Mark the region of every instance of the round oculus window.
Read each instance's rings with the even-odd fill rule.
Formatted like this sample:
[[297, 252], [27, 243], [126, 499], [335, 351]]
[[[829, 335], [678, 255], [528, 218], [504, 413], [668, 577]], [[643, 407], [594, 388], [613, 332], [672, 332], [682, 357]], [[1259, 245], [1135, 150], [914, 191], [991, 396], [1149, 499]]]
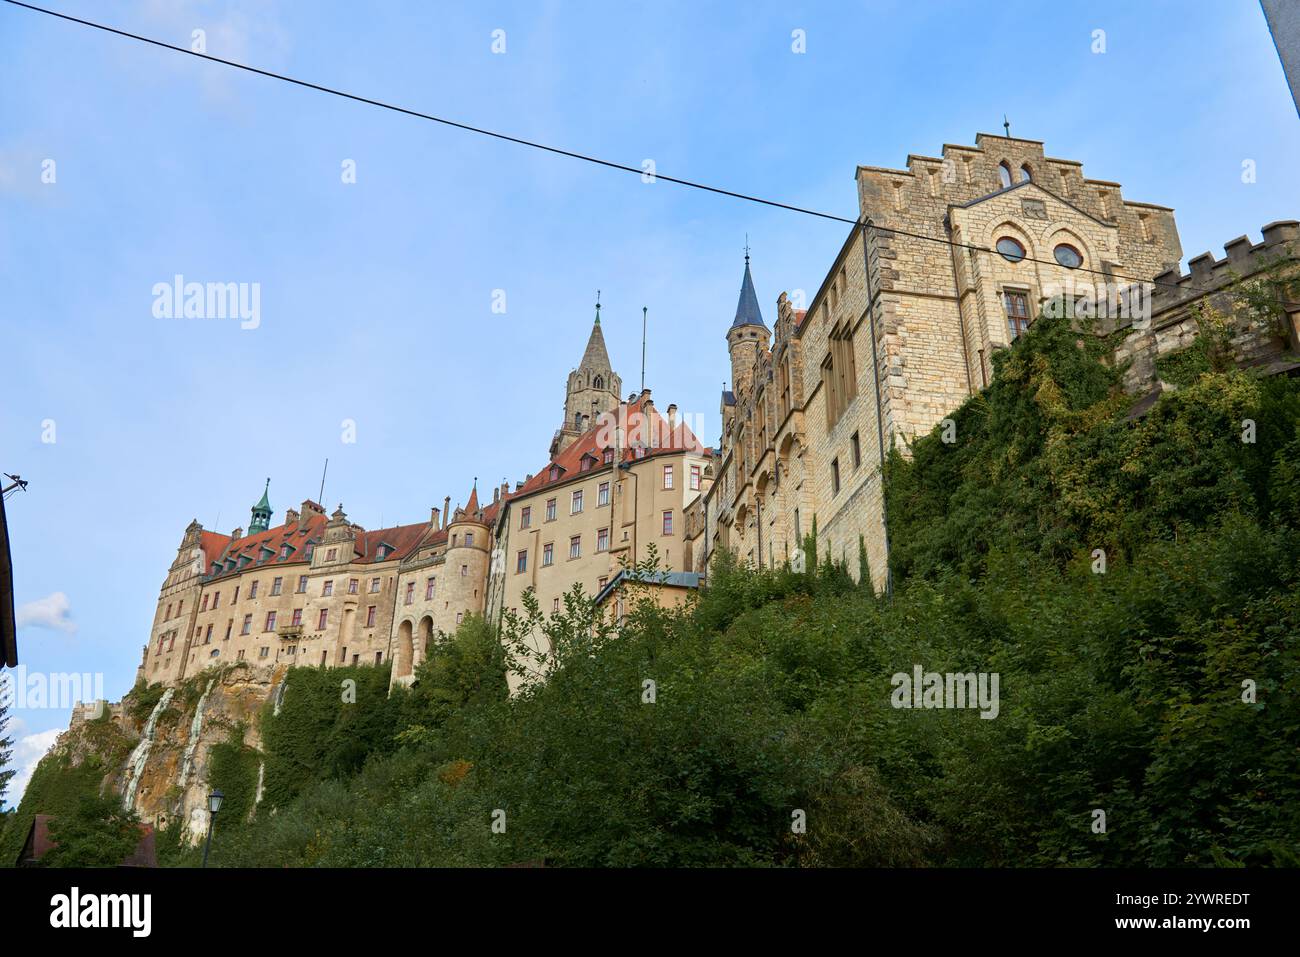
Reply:
[[1025, 258], [1025, 248], [1016, 240], [1009, 237], [1003, 237], [996, 242], [996, 251], [1005, 259], [1013, 263], [1021, 261]]
[[1074, 269], [1078, 268], [1083, 264], [1083, 259], [1078, 250], [1071, 246], [1066, 244], [1056, 245], [1054, 252], [1054, 257], [1057, 263], [1067, 268]]

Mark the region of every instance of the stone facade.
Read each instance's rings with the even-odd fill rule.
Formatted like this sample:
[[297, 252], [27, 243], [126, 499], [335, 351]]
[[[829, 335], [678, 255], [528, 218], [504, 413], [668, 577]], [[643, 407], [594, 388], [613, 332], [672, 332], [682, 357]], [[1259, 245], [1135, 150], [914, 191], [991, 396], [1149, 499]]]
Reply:
[[496, 622], [506, 608], [519, 608], [524, 590], [532, 587], [545, 613], [577, 582], [593, 597], [625, 562], [644, 560], [653, 541], [663, 566], [678, 571], [692, 561], [685, 511], [706, 486], [705, 472], [713, 459], [669, 405], [666, 418], [655, 409], [649, 390], [620, 401], [621, 380], [608, 361], [598, 311], [581, 362], [566, 378], [564, 418], [551, 441], [548, 465], [511, 488], [506, 483], [493, 490], [491, 503], [481, 507], [477, 486], [454, 512], [448, 496], [425, 522], [370, 531], [350, 521], [340, 505], [330, 517], [314, 500], [286, 510], [283, 523], [274, 525], [267, 491], [253, 508], [248, 536], [240, 528], [227, 535], [205, 530], [196, 520], [189, 525], [162, 587], [148, 645], [144, 649], [137, 678], [173, 686], [204, 669], [235, 661], [256, 665], [325, 667], [392, 662], [393, 684], [409, 684], [434, 635], [453, 632], [470, 615], [487, 615]]
[[1117, 325], [1131, 331], [1116, 350], [1116, 360], [1124, 366], [1125, 389], [1135, 394], [1170, 388], [1172, 384], [1161, 379], [1158, 368], [1160, 362], [1191, 346], [1202, 333], [1201, 323], [1208, 319], [1203, 306], [1227, 320], [1230, 326], [1224, 330], [1234, 363], [1269, 374], [1291, 372], [1300, 367], [1300, 304], [1263, 285], [1255, 290], [1258, 295], [1290, 304], [1253, 302], [1246, 293], [1253, 283], [1267, 276], [1294, 283], [1300, 272], [1300, 222], [1292, 220], [1271, 223], [1262, 228], [1262, 243], [1254, 244], [1244, 235], [1224, 245], [1226, 256], [1218, 261], [1208, 252], [1189, 260], [1189, 273], [1184, 276], [1176, 268], [1156, 276], [1151, 293], [1150, 319], [1135, 322], [1130, 317]]
[[698, 563], [724, 545], [755, 565], [810, 559], [795, 551], [816, 518], [819, 553], [844, 561], [856, 576], [860, 543], [864, 545], [874, 586], [886, 588], [888, 540], [880, 473], [887, 453], [931, 429], [991, 379], [993, 353], [1007, 347], [1049, 299], [1082, 286], [1125, 287], [1176, 267], [1182, 253], [1171, 209], [1124, 199], [1117, 183], [1085, 178], [1078, 162], [1047, 157], [1038, 141], [980, 134], [974, 147], [945, 145], [941, 157], [909, 156], [905, 170], [859, 166], [856, 175], [860, 215], [805, 312], [795, 311], [782, 293], [772, 346], [737, 352], [735, 324], [727, 332], [734, 388], [723, 393], [723, 430], [717, 479], [701, 504], [701, 525], [712, 528], [695, 550]]

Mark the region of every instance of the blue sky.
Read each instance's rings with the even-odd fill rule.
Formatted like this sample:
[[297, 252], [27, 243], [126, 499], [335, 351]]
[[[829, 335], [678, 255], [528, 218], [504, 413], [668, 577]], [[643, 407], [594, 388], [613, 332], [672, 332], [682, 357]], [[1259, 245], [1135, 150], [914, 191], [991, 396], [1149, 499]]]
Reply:
[[[717, 394], [728, 372], [724, 333], [735, 307], [747, 233], [760, 300], [769, 318], [781, 290], [815, 290], [846, 234], [843, 226], [601, 169], [333, 98], [6, 6], [0, 9], [0, 454], [0, 470], [21, 473], [32, 487], [9, 503], [18, 606], [36, 602], [19, 637], [30, 670], [102, 672], [110, 699], [129, 689], [167, 567], [191, 517], [223, 532], [244, 525], [268, 475], [276, 514], [317, 493], [323, 459], [330, 459], [325, 499], [368, 527], [422, 520], [446, 495], [463, 502], [475, 475], [484, 486], [537, 471], [561, 415], [565, 374], [580, 358], [600, 288], [605, 338], [627, 392], [639, 382], [640, 307], [651, 310], [646, 380], [660, 403], [705, 415], [705, 439], [717, 439]], [[855, 164], [902, 166], [909, 152], [936, 156], [944, 142], [969, 143], [1010, 116], [1013, 134], [1045, 141], [1048, 155], [1084, 161], [1086, 176], [1122, 182], [1126, 198], [1174, 206], [1188, 257], [1300, 212], [1300, 123], [1256, 0], [974, 4], [928, 0], [846, 3], [339, 3], [47, 0], [53, 8], [186, 46], [202, 27], [209, 53], [633, 166], [650, 157], [661, 172], [853, 217]], [[152, 287], [180, 273], [190, 280], [261, 284], [261, 324], [154, 318]], [[18, 763], [30, 764], [68, 722], [66, 708], [17, 711]], [[357, 443], [341, 442], [342, 420], [356, 421]], [[56, 183], [41, 183], [43, 160], [56, 160]], [[794, 29], [806, 31], [807, 53], [791, 52]], [[341, 183], [345, 159], [356, 161], [357, 183]], [[505, 30], [506, 53], [492, 53], [492, 31]], [[1256, 183], [1240, 181], [1245, 159], [1255, 160]], [[495, 289], [506, 291], [506, 313], [491, 311]], [[56, 442], [41, 442], [44, 420], [54, 420]], [[1105, 31], [1106, 53], [1091, 52], [1097, 29]]]

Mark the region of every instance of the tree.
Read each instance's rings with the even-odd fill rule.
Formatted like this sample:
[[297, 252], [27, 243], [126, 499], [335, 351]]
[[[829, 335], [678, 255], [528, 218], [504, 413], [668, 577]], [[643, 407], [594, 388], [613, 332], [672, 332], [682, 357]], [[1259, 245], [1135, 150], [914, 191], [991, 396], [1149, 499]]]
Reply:
[[141, 838], [139, 822], [134, 812], [124, 809], [117, 797], [82, 797], [73, 815], [51, 819], [49, 825], [50, 835], [56, 846], [43, 857], [42, 864], [48, 867], [114, 867], [123, 863], [135, 849]]

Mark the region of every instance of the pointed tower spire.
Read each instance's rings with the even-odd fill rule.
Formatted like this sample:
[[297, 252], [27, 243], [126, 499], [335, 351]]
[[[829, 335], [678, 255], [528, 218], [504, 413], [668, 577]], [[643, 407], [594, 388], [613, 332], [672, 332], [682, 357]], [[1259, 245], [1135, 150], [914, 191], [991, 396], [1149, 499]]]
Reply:
[[748, 242], [745, 248], [745, 264], [740, 293], [736, 313], [731, 328], [735, 328], [743, 326], [757, 326], [766, 328], [762, 316], [751, 273]]
[[747, 393], [752, 381], [755, 366], [762, 354], [768, 349], [770, 334], [763, 320], [751, 273], [748, 241], [746, 237], [744, 272], [735, 317], [727, 332], [728, 349], [731, 358], [733, 391], [736, 397], [741, 398]]
[[272, 512], [272, 508], [269, 502], [269, 476], [266, 481], [263, 495], [258, 503], [254, 505], [251, 511], [251, 518], [249, 528], [249, 534], [266, 531], [269, 527]]
[[470, 497], [465, 508], [465, 512], [472, 517], [479, 509], [479, 505], [477, 495], [477, 477], [475, 477]]

